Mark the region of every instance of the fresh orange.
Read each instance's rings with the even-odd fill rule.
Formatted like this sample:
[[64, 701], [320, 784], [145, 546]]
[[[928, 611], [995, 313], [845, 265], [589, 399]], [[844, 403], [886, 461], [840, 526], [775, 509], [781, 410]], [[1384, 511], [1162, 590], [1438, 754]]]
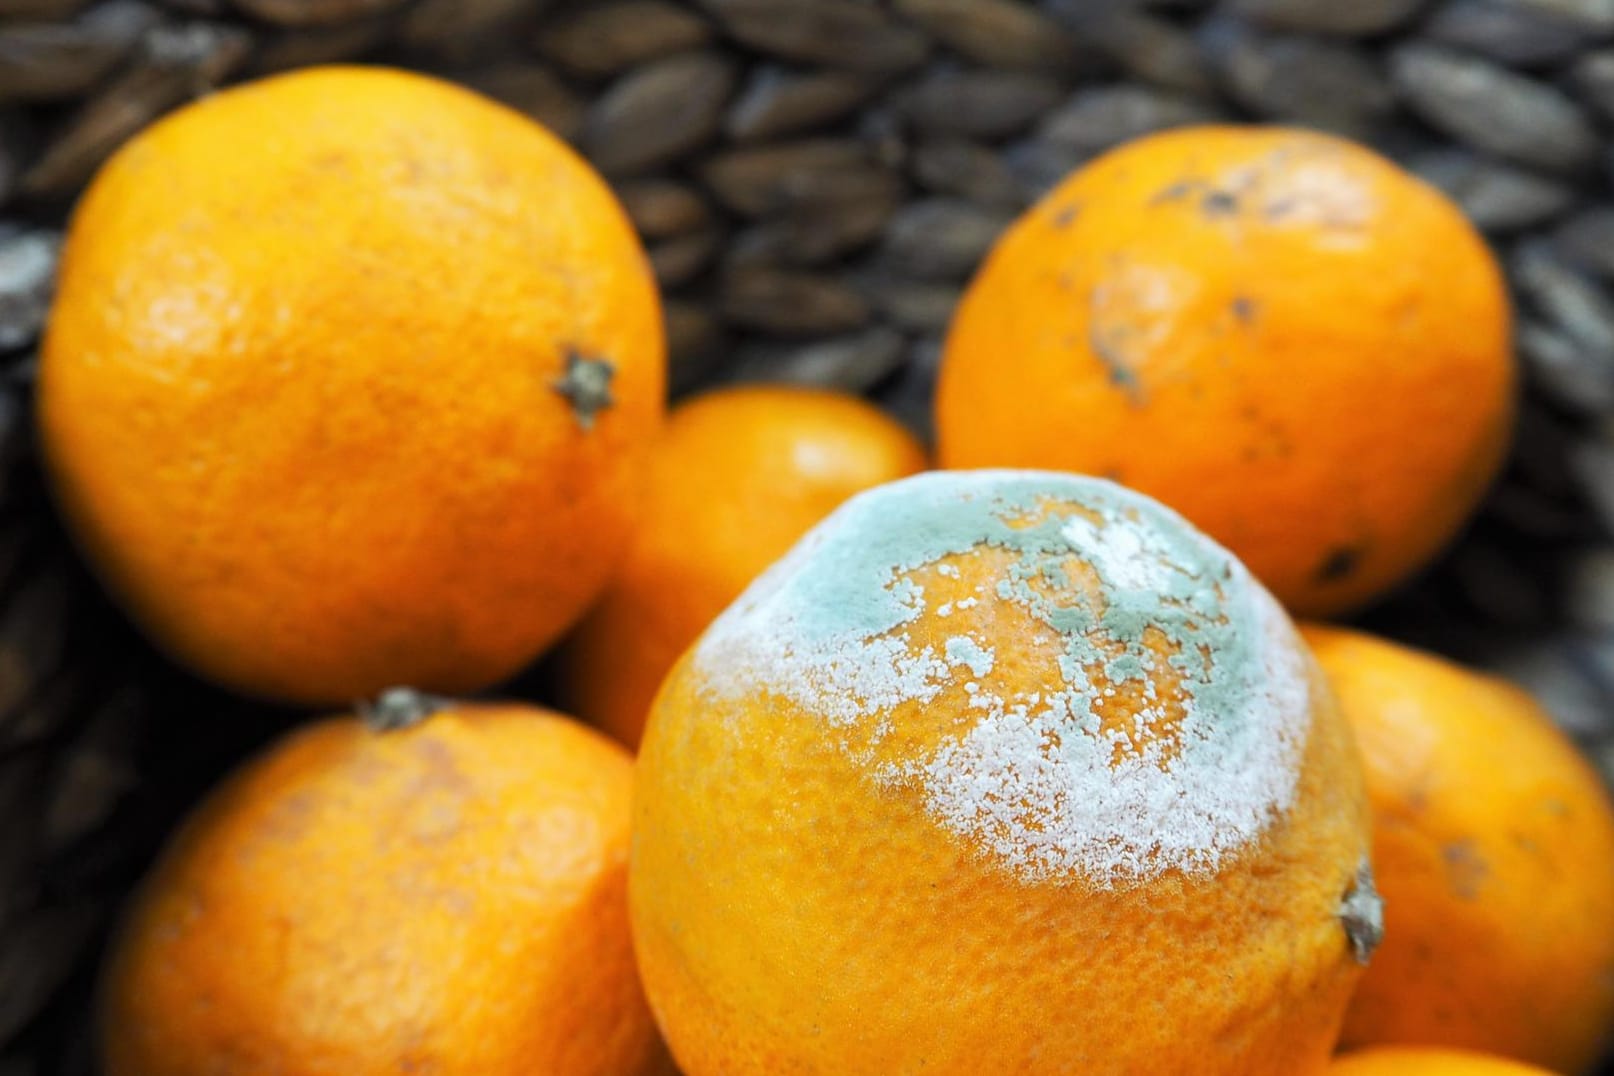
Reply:
[[39, 417], [45, 452], [64, 514], [109, 586], [159, 644], [210, 678], [249, 692], [303, 702], [347, 702], [398, 682], [458, 693], [512, 674], [570, 626], [602, 587], [631, 533], [650, 441], [663, 409], [664, 349], [654, 285], [633, 230], [602, 180], [564, 144], [517, 113], [439, 80], [381, 69], [321, 68], [269, 79], [193, 103], [129, 141], [99, 173], [72, 219], [39, 372]]
[[1399, 1044], [1461, 1047], [1513, 1057], [1565, 1073], [1581, 1073], [1594, 1062], [1614, 1027], [1614, 809], [1593, 768], [1530, 698], [1510, 685], [1393, 644], [1344, 630], [1309, 627], [1304, 631], [1360, 742], [1375, 824], [1374, 861], [1386, 902], [1387, 939], [1352, 1002], [1343, 1033], [1346, 1045]]
[[429, 715], [421, 696], [394, 691], [370, 712], [371, 727], [353, 716], [324, 721], [289, 736], [219, 789], [189, 820], [145, 885], [117, 941], [103, 984], [102, 1046], [107, 1076], [156, 1076], [433, 1073], [437, 1076], [619, 1076], [652, 1071], [660, 1048], [635, 972], [625, 905], [632, 762], [617, 744], [561, 716], [518, 705], [451, 706]]
[[931, 472], [854, 496], [754, 583], [679, 661], [655, 701], [639, 757], [630, 892], [635, 942], [651, 1005], [679, 1065], [688, 1075], [768, 1073], [1182, 1073], [1222, 1076], [1313, 1076], [1324, 1071], [1350, 991], [1374, 940], [1377, 906], [1367, 869], [1369, 821], [1350, 735], [1281, 609], [1235, 560], [1158, 503], [1101, 480], [1037, 472]]
[[649, 706], [665, 674], [688, 645], [764, 569], [833, 508], [856, 492], [922, 470], [925, 453], [911, 434], [873, 406], [845, 394], [781, 386], [722, 388], [674, 407], [653, 454], [648, 498], [641, 523], [624, 563], [563, 652], [561, 669], [570, 709], [632, 746], [637, 744]]
[[1338, 1059], [1329, 1071], [1329, 1076], [1550, 1076], [1547, 1070], [1509, 1060], [1462, 1051], [1404, 1048], [1381, 1048], [1346, 1055]]
[[1506, 294], [1498, 267], [1480, 237], [1445, 196], [1365, 148], [1320, 133], [1272, 128], [1197, 127], [1155, 135], [1116, 149], [1066, 179], [1005, 233], [968, 289], [947, 336], [936, 401], [937, 450], [943, 467], [1030, 466], [1107, 476], [1165, 501], [1232, 550], [1288, 607], [1309, 614], [1329, 614], [1365, 603], [1428, 561], [1463, 523], [1500, 463], [1510, 431], [1515, 391]]

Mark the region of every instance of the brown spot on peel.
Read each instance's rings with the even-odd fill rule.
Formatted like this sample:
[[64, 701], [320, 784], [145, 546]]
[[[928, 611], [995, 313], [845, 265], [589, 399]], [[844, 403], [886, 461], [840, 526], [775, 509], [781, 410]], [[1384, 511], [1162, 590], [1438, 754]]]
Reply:
[[1441, 848], [1441, 854], [1445, 867], [1449, 888], [1459, 899], [1470, 900], [1477, 898], [1481, 886], [1489, 874], [1488, 864], [1478, 853], [1472, 841], [1466, 839], [1444, 844]]
[[1090, 325], [1088, 336], [1089, 349], [1102, 364], [1112, 385], [1125, 392], [1133, 406], [1140, 406], [1143, 402], [1143, 392], [1138, 377], [1115, 334], [1103, 332], [1097, 325]]
[[1206, 216], [1212, 218], [1228, 216], [1236, 214], [1240, 208], [1239, 196], [1231, 192], [1222, 190], [1211, 190], [1205, 194], [1200, 203], [1201, 212]]
[[1158, 191], [1149, 200], [1148, 205], [1153, 206], [1164, 205], [1179, 201], [1185, 198], [1199, 185], [1199, 181], [1179, 180]]
[[1345, 579], [1355, 571], [1362, 556], [1362, 551], [1359, 547], [1341, 546], [1330, 551], [1314, 572], [1314, 578], [1319, 582], [1335, 582]]

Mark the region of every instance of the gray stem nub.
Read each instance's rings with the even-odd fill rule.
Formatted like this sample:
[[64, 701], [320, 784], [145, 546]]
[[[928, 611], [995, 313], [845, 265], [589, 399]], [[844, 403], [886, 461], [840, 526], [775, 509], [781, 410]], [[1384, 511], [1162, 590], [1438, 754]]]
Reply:
[[567, 353], [565, 371], [561, 378], [552, 383], [554, 390], [567, 399], [581, 428], [586, 431], [592, 429], [597, 414], [613, 405], [615, 401], [610, 391], [610, 384], [615, 372], [613, 365], [604, 359], [588, 357], [574, 350]]
[[1359, 964], [1366, 965], [1382, 940], [1384, 932], [1384, 902], [1375, 887], [1371, 863], [1364, 855], [1358, 866], [1355, 876], [1340, 905], [1338, 915], [1348, 937], [1355, 959]]
[[446, 705], [446, 700], [406, 687], [392, 687], [381, 692], [373, 702], [359, 703], [358, 712], [365, 723], [372, 731], [383, 732], [407, 729], [419, 724]]

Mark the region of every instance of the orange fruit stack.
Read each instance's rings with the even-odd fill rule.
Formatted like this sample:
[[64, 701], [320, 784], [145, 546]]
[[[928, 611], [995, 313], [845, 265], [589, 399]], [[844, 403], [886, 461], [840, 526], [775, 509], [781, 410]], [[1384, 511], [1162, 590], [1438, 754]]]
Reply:
[[654, 1071], [660, 1047], [636, 975], [625, 918], [632, 763], [619, 746], [567, 719], [525, 706], [447, 706], [408, 692], [392, 692], [365, 716], [332, 718], [295, 732], [220, 788], [194, 815], [149, 878], [122, 932], [104, 983], [104, 1067], [114, 1076], [179, 1076], [221, 1073], [290, 1073], [617, 1076]]
[[1532, 700], [1514, 687], [1423, 654], [1347, 631], [1308, 626], [1306, 636], [1350, 719], [1362, 754], [1376, 821], [1373, 857], [1386, 900], [1386, 940], [1352, 1002], [1342, 1036], [1346, 1045], [1392, 1043], [1485, 1050], [1569, 1073], [1585, 1072], [1598, 1058], [1614, 1024], [1614, 810], [1596, 771]]
[[1503, 277], [1481, 238], [1446, 197], [1377, 155], [1336, 137], [1279, 128], [1184, 128], [1123, 145], [1068, 178], [1008, 230], [969, 287], [947, 336], [935, 405], [941, 465], [1044, 467], [1107, 476], [1169, 503], [1239, 556], [1290, 608], [1307, 615], [1333, 614], [1364, 604], [1427, 562], [1464, 522], [1502, 460], [1511, 425], [1515, 384]]
[[1551, 1076], [1549, 1070], [1500, 1058], [1466, 1052], [1426, 1048], [1382, 1048], [1348, 1055], [1337, 1061], [1329, 1070], [1329, 1076]]
[[634, 525], [649, 442], [663, 409], [664, 349], [655, 287], [640, 245], [606, 185], [563, 143], [516, 113], [444, 82], [398, 72], [337, 68], [298, 72], [221, 93], [164, 119], [123, 146], [96, 178], [74, 213], [38, 375], [42, 443], [64, 513], [104, 580], [157, 642], [203, 674], [240, 690], [302, 703], [339, 704], [401, 682], [454, 693], [480, 689], [517, 671], [564, 631], [603, 586]]
[[[1457, 1076], [1585, 1070], [1614, 1025], [1614, 808], [1585, 760], [1518, 691], [1388, 643], [1288, 619], [1358, 608], [1429, 562], [1471, 512], [1504, 455], [1515, 402], [1506, 295], [1494, 260], [1451, 202], [1361, 146], [1306, 131], [1209, 127], [1149, 137], [1093, 161], [1010, 228], [968, 291], [946, 341], [935, 415], [943, 472], [927, 473], [920, 443], [866, 402], [783, 387], [727, 388], [679, 406], [663, 429], [665, 358], [658, 300], [642, 249], [606, 184], [562, 142], [510, 110], [428, 77], [328, 67], [269, 79], [186, 107], [128, 143], [101, 171], [74, 215], [38, 380], [42, 445], [63, 515], [108, 587], [159, 645], [200, 674], [242, 692], [308, 705], [379, 700], [291, 732], [219, 787], [175, 837], [130, 908], [103, 975], [100, 1045], [108, 1076], [405, 1073], [578, 1076], [935, 1073]], [[519, 672], [570, 630], [555, 667], [577, 710], [641, 753], [526, 703], [458, 702], [416, 692], [478, 693]]]
[[825, 515], [852, 494], [923, 469], [924, 451], [913, 436], [870, 404], [842, 394], [783, 386], [748, 386], [712, 391], [674, 408], [653, 451], [650, 482], [640, 527], [624, 561], [561, 655], [568, 708], [636, 747], [648, 710], [664, 676], [689, 644], [755, 577]]
[[934, 472], [862, 493], [831, 515], [718, 619], [668, 677], [651, 715], [639, 760], [630, 895], [640, 966], [659, 1023], [685, 1072], [1154, 1072], [1295, 1076], [1324, 1070], [1352, 987], [1376, 939], [1365, 798], [1348, 729], [1281, 609], [1232, 557], [1159, 504], [1100, 480], [1031, 472]]

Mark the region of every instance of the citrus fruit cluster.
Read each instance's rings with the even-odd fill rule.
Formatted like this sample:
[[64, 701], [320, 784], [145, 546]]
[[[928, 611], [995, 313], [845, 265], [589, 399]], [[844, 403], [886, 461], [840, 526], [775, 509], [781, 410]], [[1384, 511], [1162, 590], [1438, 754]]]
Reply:
[[[202, 676], [260, 698], [352, 711], [304, 724], [222, 782], [173, 839], [128, 910], [102, 976], [99, 1046], [109, 1075], [1023, 1073], [1430, 1076], [1586, 1071], [1614, 1026], [1614, 808], [1594, 771], [1530, 698], [1501, 683], [1350, 629], [1291, 621], [1365, 606], [1430, 560], [1460, 528], [1506, 453], [1515, 393], [1506, 294], [1490, 253], [1447, 200], [1363, 147], [1301, 130], [1190, 127], [1118, 148], [1072, 176], [1005, 233], [959, 307], [939, 369], [936, 471], [915, 437], [861, 400], [786, 386], [723, 387], [664, 412], [665, 362], [657, 294], [636, 236], [605, 184], [561, 141], [502, 107], [425, 76], [331, 67], [266, 79], [179, 110], [116, 153], [76, 208], [42, 358], [37, 417], [62, 515], [109, 590], [161, 648]], [[471, 701], [548, 653], [557, 701], [604, 732], [527, 702]]]

